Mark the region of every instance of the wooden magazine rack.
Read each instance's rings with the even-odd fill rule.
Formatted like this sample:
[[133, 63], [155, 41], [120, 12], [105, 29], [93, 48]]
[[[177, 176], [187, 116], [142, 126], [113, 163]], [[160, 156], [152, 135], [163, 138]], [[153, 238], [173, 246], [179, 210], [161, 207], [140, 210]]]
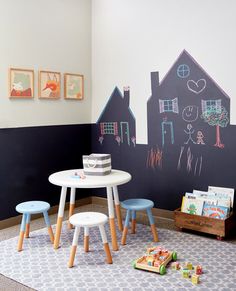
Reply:
[[218, 236], [217, 237], [217, 239], [221, 240], [226, 236], [227, 236], [232, 229], [236, 226], [236, 216], [234, 212], [231, 212], [230, 214], [227, 218], [223, 220], [204, 216], [196, 215], [185, 213], [180, 211], [180, 207], [174, 211], [175, 226], [180, 229], [188, 229], [201, 232], [210, 234]]

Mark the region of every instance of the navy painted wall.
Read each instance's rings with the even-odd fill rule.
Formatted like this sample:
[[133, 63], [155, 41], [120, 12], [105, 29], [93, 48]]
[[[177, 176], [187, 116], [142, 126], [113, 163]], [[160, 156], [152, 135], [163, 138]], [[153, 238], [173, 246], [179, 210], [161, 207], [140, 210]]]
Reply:
[[[60, 192], [60, 187], [53, 185], [48, 182], [48, 176], [54, 172], [67, 169], [82, 168], [82, 155], [91, 153], [91, 124], [87, 125], [72, 125], [54, 126], [32, 127], [5, 129], [0, 130], [0, 210], [0, 220], [8, 218], [17, 215], [15, 207], [18, 203], [29, 200], [43, 200], [49, 202], [51, 206], [59, 204]], [[88, 192], [85, 190], [79, 192], [80, 197], [84, 197]]]

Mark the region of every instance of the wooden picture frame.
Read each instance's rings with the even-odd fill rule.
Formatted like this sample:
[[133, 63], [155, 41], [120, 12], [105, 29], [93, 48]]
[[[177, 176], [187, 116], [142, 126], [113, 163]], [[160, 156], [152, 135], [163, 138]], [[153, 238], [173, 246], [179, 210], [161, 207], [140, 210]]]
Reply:
[[80, 74], [76, 74], [66, 73], [64, 75], [64, 98], [67, 99], [76, 100], [80, 100], [84, 99], [84, 76]]
[[38, 98], [43, 99], [52, 99], [50, 100], [60, 99], [61, 97], [61, 73], [59, 72], [49, 71], [45, 71], [41, 70], [43, 71], [39, 71], [38, 78]]
[[21, 99], [22, 98], [30, 99], [34, 97], [34, 70], [25, 69], [17, 68], [10, 68], [9, 71], [9, 98]]

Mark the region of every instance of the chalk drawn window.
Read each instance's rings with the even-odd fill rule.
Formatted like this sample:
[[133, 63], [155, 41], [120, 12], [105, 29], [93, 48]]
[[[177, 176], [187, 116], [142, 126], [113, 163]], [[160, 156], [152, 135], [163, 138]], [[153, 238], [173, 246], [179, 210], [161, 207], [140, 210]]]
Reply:
[[221, 99], [217, 99], [219, 100], [202, 100], [201, 102], [202, 108], [202, 112], [206, 112], [211, 113], [211, 112], [220, 113], [221, 111]]
[[100, 123], [100, 128], [102, 136], [103, 135], [107, 134], [112, 135], [118, 135], [118, 127], [117, 122], [103, 122], [105, 123]]
[[189, 66], [185, 64], [180, 64], [182, 65], [179, 65], [177, 69], [177, 73], [178, 77], [183, 78], [187, 78], [190, 74], [190, 70]]
[[159, 99], [159, 107], [160, 113], [167, 112], [173, 112], [178, 114], [179, 113], [178, 106], [178, 98], [173, 98], [175, 99], [163, 100]]

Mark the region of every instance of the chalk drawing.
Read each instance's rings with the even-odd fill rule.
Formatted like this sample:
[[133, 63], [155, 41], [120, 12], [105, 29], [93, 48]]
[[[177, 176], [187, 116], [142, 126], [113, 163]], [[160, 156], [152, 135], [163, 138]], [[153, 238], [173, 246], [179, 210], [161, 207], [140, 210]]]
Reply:
[[134, 137], [131, 137], [131, 143], [132, 141], [134, 148], [136, 145], [136, 137], [132, 136]]
[[174, 144], [174, 135], [173, 122], [171, 121], [166, 121], [166, 118], [163, 122], [162, 120], [161, 126], [162, 130], [162, 146], [164, 146], [166, 140], [170, 140], [171, 144]]
[[206, 112], [210, 113], [212, 112], [221, 113], [221, 99], [216, 99], [218, 100], [201, 100], [202, 111], [203, 113]]
[[192, 105], [188, 105], [190, 106], [187, 106], [183, 109], [182, 113], [182, 117], [184, 121], [189, 122], [193, 122], [197, 120], [198, 118], [198, 106]]
[[115, 139], [117, 142], [120, 147], [121, 141], [121, 140], [120, 136], [117, 135], [115, 138]]
[[117, 122], [103, 122], [101, 123], [100, 124], [100, 129], [101, 135], [107, 135], [105, 134], [112, 135], [117, 135], [118, 133], [118, 126]]
[[197, 158], [195, 163], [194, 174], [195, 176], [196, 174], [197, 166], [198, 162], [198, 158]]
[[181, 158], [184, 150], [184, 146], [181, 146], [180, 154], [179, 157], [178, 161], [177, 170], [180, 170], [181, 166]]
[[196, 94], [198, 94], [202, 92], [206, 87], [206, 80], [204, 79], [199, 79], [198, 81], [190, 80], [187, 81], [187, 85], [188, 89]]
[[152, 148], [148, 151], [146, 163], [146, 167], [149, 168], [156, 169], [157, 167], [161, 169], [162, 167], [162, 163], [163, 153], [157, 146], [156, 148]]
[[129, 146], [130, 144], [130, 139], [129, 126], [128, 122], [120, 122], [121, 136], [121, 143], [124, 143], [126, 140]]
[[178, 66], [177, 71], [177, 76], [181, 78], [187, 78], [190, 74], [190, 70], [189, 66], [185, 64], [182, 64]]
[[188, 147], [187, 154], [187, 165], [186, 166], [187, 172], [191, 172], [192, 168], [193, 155], [192, 155], [190, 147]]
[[167, 112], [172, 112], [178, 114], [179, 112], [178, 103], [178, 99], [177, 97], [173, 99], [167, 99], [169, 100], [165, 99], [166, 100], [162, 99], [159, 99], [159, 109], [160, 113]]
[[211, 126], [216, 126], [216, 143], [213, 145], [220, 148], [224, 148], [224, 144], [221, 142], [220, 131], [220, 127], [224, 128], [225, 127], [227, 126], [229, 122], [228, 113], [226, 109], [222, 106], [220, 112], [212, 111], [206, 111], [202, 113], [201, 118], [203, 118], [205, 122], [206, 122]]
[[99, 140], [98, 138], [100, 144], [102, 145], [104, 138], [103, 136], [99, 136]]
[[203, 131], [198, 131], [197, 133], [196, 140], [197, 138], [197, 142], [195, 143], [205, 145], [204, 141], [203, 140], [204, 136], [202, 132]]
[[199, 176], [200, 176], [202, 168], [202, 155], [200, 158], [199, 172]]
[[185, 143], [184, 141], [184, 144], [188, 144], [190, 140], [193, 144], [197, 143], [192, 139], [192, 135], [194, 132], [193, 128], [191, 124], [188, 124], [187, 127], [188, 131], [184, 130], [184, 132], [188, 135], [188, 139]]

